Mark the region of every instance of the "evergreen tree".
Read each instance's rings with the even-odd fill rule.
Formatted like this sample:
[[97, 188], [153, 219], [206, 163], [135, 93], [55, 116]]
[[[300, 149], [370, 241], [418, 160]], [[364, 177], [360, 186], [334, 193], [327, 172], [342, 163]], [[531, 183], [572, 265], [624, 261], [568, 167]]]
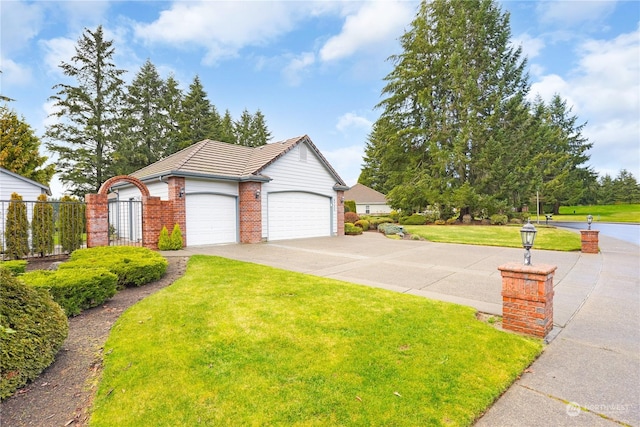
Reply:
[[78, 199], [65, 195], [60, 199], [59, 216], [59, 236], [60, 244], [65, 252], [71, 253], [82, 246], [83, 242], [82, 235], [84, 231], [84, 204], [80, 203]]
[[180, 130], [180, 123], [183, 98], [184, 96], [177, 81], [173, 76], [169, 76], [166, 81], [162, 105], [162, 108], [166, 115], [167, 134], [165, 135], [167, 142], [166, 152], [164, 153], [163, 157], [173, 154], [180, 149], [180, 143], [182, 140]]
[[220, 141], [235, 144], [237, 144], [235, 133], [234, 122], [228, 109], [227, 109], [221, 121], [220, 136]]
[[258, 109], [254, 114], [250, 126], [251, 132], [253, 139], [251, 147], [255, 147], [265, 145], [272, 139], [272, 135], [267, 126], [265, 117], [262, 112]]
[[234, 123], [235, 134], [236, 144], [250, 147], [253, 142], [252, 125], [252, 116], [245, 107], [239, 119]]
[[53, 217], [54, 211], [51, 203], [47, 201], [47, 195], [41, 194], [35, 204], [33, 212], [31, 225], [32, 235], [32, 246], [33, 252], [43, 257], [48, 254], [53, 253], [54, 247], [54, 219]]
[[180, 149], [187, 147], [195, 143], [205, 139], [218, 139], [220, 126], [220, 118], [215, 108], [210, 102], [198, 76], [196, 76], [189, 89], [182, 103], [182, 108], [180, 116], [180, 126], [181, 140]]
[[7, 210], [5, 224], [5, 245], [4, 254], [15, 259], [19, 259], [25, 256], [29, 253], [29, 225], [27, 217], [27, 211], [26, 206], [21, 196], [15, 192], [11, 194], [11, 200]]
[[[509, 114], [511, 109], [520, 107], [511, 100], [522, 100], [528, 89], [521, 51], [510, 46], [509, 18], [492, 0], [455, 1], [449, 0], [436, 0], [432, 2], [423, 1], [409, 30], [401, 37], [402, 53], [391, 57], [395, 68], [385, 79], [387, 83], [382, 92], [384, 99], [378, 106], [383, 109], [380, 126], [373, 127], [377, 134], [370, 136], [368, 150], [379, 155], [374, 164], [364, 163], [363, 174], [381, 177], [392, 182], [379, 185], [389, 188], [388, 196], [393, 207], [411, 211], [436, 203], [445, 206], [458, 205], [461, 215], [470, 212], [472, 205], [485, 196], [492, 196], [486, 186], [493, 181], [487, 174], [487, 165], [500, 160], [492, 157], [491, 144], [510, 145], [512, 149], [519, 149], [524, 143], [518, 134], [513, 134]], [[366, 170], [375, 167], [375, 174]]]
[[261, 111], [258, 109], [254, 115], [250, 114], [246, 108], [242, 112], [240, 119], [236, 121], [234, 126], [236, 143], [240, 145], [251, 147], [257, 147], [267, 144], [271, 138], [271, 134], [267, 127], [265, 118]]
[[113, 41], [105, 40], [102, 25], [94, 31], [85, 29], [75, 48], [75, 53], [70, 63], [64, 62], [60, 65], [65, 75], [76, 80], [77, 85], [59, 84], [53, 87], [57, 92], [51, 98], [57, 111], [51, 115], [61, 120], [47, 128], [45, 136], [50, 141], [47, 145], [48, 149], [58, 155], [58, 169], [61, 181], [69, 186], [74, 194], [81, 196], [89, 192], [97, 192], [104, 181], [113, 175], [112, 155], [118, 141], [118, 121], [121, 115], [123, 81], [120, 77], [125, 71], [116, 68], [112, 60], [114, 54]]
[[615, 202], [626, 203], [640, 203], [640, 187], [634, 176], [625, 169], [622, 169], [614, 180], [613, 183], [613, 191]]
[[601, 205], [613, 204], [616, 200], [614, 182], [612, 178], [609, 174], [606, 174], [598, 180], [598, 197], [597, 202]]
[[17, 114], [5, 106], [0, 106], [0, 167], [45, 185], [48, 185], [55, 171], [55, 166], [51, 165], [43, 166], [48, 158], [39, 154], [40, 141], [29, 124], [25, 122], [24, 118], [19, 118]]

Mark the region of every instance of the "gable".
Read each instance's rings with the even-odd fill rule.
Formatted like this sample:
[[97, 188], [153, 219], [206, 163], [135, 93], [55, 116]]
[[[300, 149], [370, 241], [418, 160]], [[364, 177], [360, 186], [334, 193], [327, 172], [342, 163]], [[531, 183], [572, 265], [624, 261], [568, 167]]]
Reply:
[[15, 192], [22, 196], [24, 201], [35, 201], [40, 194], [46, 194], [50, 196], [51, 194], [49, 187], [17, 174], [3, 168], [0, 168], [0, 200], [10, 200], [12, 192]]

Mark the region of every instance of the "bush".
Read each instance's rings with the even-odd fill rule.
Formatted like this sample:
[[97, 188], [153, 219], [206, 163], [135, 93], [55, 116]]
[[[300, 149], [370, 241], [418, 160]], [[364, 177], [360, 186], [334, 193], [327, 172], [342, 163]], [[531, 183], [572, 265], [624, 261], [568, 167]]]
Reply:
[[457, 223], [458, 221], [458, 219], [456, 218], [449, 218], [445, 221], [447, 225], [452, 225]]
[[48, 202], [45, 194], [38, 195], [38, 201], [35, 205], [33, 210], [31, 227], [32, 233], [32, 246], [33, 252], [43, 257], [48, 254], [53, 253], [54, 249], [54, 231], [53, 206]]
[[385, 223], [393, 223], [393, 220], [389, 217], [384, 217], [370, 216], [365, 218], [369, 221], [369, 229], [377, 229], [380, 224]]
[[392, 235], [401, 234], [403, 233], [403, 229], [399, 226], [395, 224], [391, 223], [383, 223], [378, 226], [378, 230], [386, 235]]
[[392, 221], [397, 222], [399, 219], [399, 212], [395, 210], [392, 210], [389, 215], [392, 220]]
[[345, 223], [345, 235], [359, 235], [363, 233], [363, 230], [359, 227], [356, 226], [352, 223]]
[[8, 270], [11, 274], [15, 276], [26, 272], [27, 260], [11, 260], [7, 261], [0, 262], [0, 269], [4, 269]]
[[60, 199], [59, 216], [59, 237], [60, 243], [64, 251], [69, 253], [81, 247], [83, 243], [84, 219], [84, 205], [75, 198], [65, 195]]
[[435, 220], [434, 223], [436, 225], [445, 225], [446, 223], [446, 221], [442, 219], [437, 219], [439, 220]]
[[160, 233], [158, 243], [158, 249], [164, 251], [171, 250], [172, 248], [171, 240], [167, 229], [164, 225]]
[[344, 215], [344, 219], [345, 223], [351, 223], [353, 224], [360, 219], [360, 218], [358, 214], [354, 212], [346, 212]]
[[156, 252], [143, 247], [119, 246], [97, 247], [77, 250], [72, 253], [70, 261], [61, 264], [59, 269], [82, 268], [92, 268], [103, 267], [118, 276], [118, 287], [139, 286], [159, 279], [165, 274], [168, 263], [166, 259]]
[[415, 213], [411, 215], [412, 216], [402, 218], [400, 221], [400, 224], [407, 225], [422, 225], [426, 224], [426, 217], [421, 214]]
[[56, 303], [60, 305], [69, 317], [77, 315], [84, 310], [101, 304], [116, 294], [118, 277], [104, 268], [76, 268], [72, 269], [61, 269], [54, 271], [40, 270], [27, 273], [19, 277], [22, 281], [30, 286], [48, 291]]
[[513, 218], [509, 220], [509, 223], [512, 224], [521, 224], [524, 222], [519, 218]]
[[56, 354], [62, 345], [68, 334], [68, 320], [59, 305], [55, 303], [48, 293], [31, 288], [22, 283], [16, 278], [11, 276], [7, 269], [0, 269], [0, 399], [4, 399], [12, 395], [14, 391], [36, 378], [40, 373], [54, 361]]
[[359, 227], [364, 231], [365, 231], [369, 230], [370, 224], [368, 220], [364, 219], [361, 219], [357, 221], [353, 224], [357, 227]]
[[173, 228], [170, 238], [171, 249], [174, 250], [178, 250], [182, 249], [183, 245], [182, 233], [181, 232], [179, 225], [176, 223]]
[[350, 212], [357, 213], [357, 211], [356, 202], [353, 200], [346, 200], [344, 203], [345, 208], [345, 212]]
[[491, 225], [505, 225], [508, 223], [508, 219], [507, 215], [495, 214], [490, 216], [490, 221]]
[[5, 232], [5, 242], [6, 246], [4, 251], [5, 255], [15, 259], [21, 258], [29, 253], [29, 226], [27, 218], [27, 212], [26, 205], [22, 200], [22, 196], [15, 192], [11, 194], [11, 199], [6, 213]]

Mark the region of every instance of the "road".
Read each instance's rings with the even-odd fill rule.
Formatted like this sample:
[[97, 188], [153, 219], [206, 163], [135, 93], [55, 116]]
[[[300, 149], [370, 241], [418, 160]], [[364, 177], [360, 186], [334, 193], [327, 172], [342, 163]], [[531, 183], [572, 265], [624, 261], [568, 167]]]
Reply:
[[[640, 224], [605, 223], [593, 223], [591, 227], [592, 230], [598, 230], [602, 236], [603, 235], [625, 241], [640, 246]], [[549, 221], [549, 225], [565, 228], [580, 230], [586, 230], [587, 226], [586, 222], [565, 222]], [[545, 221], [540, 221], [541, 225]]]

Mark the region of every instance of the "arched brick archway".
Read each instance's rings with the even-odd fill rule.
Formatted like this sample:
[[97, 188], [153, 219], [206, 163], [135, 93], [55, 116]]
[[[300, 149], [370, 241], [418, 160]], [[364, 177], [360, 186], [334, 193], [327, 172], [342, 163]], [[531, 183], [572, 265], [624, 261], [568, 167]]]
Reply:
[[121, 175], [110, 178], [102, 184], [97, 194], [87, 194], [85, 198], [87, 209], [86, 208], [87, 230], [87, 247], [102, 246], [109, 246], [108, 200], [107, 193], [112, 186], [120, 182], [127, 182], [137, 187], [141, 191], [142, 209], [142, 245], [152, 249], [157, 249], [158, 236], [162, 227], [161, 213], [163, 208], [162, 203], [159, 197], [151, 196], [147, 186], [141, 181], [134, 177], [126, 175]]

